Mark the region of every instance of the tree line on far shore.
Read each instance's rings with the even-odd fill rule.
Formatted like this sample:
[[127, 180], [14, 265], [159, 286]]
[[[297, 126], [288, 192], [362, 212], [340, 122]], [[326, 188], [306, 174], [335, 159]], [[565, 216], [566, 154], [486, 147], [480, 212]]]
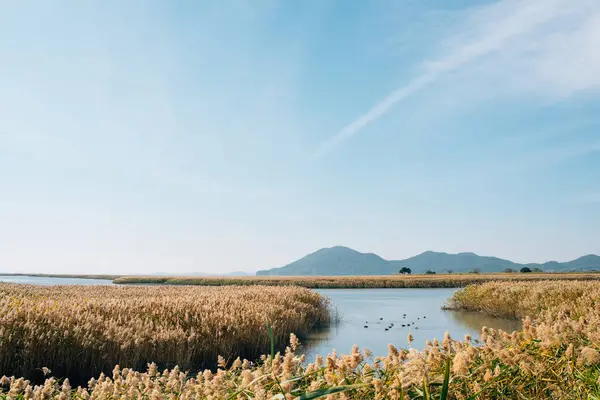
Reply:
[[[540, 273], [544, 271], [539, 268], [522, 267], [518, 272], [523, 273]], [[399, 270], [399, 274], [405, 275], [413, 273], [411, 269], [407, 267], [403, 267]], [[481, 273], [481, 270], [478, 268], [473, 268], [467, 272], [475, 275]], [[503, 272], [506, 273], [516, 273], [518, 270], [511, 268], [505, 268]], [[436, 272], [432, 270], [427, 270], [424, 274], [436, 274]], [[449, 270], [445, 273], [451, 274], [455, 271]]]

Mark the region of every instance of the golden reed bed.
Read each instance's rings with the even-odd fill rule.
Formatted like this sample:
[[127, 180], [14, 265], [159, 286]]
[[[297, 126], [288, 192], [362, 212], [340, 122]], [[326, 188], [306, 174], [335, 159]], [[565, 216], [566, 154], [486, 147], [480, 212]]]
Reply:
[[[514, 283], [505, 283], [495, 282], [469, 286], [455, 293], [447, 303], [447, 309], [474, 311], [496, 317], [518, 319], [528, 317], [549, 320], [560, 319], [564, 314], [576, 319], [582, 317], [597, 316], [600, 312], [600, 282], [570, 281], [547, 281], [534, 284], [522, 282]], [[600, 340], [600, 328], [597, 335]]]
[[600, 273], [496, 273], [492, 274], [448, 274], [414, 275], [360, 276], [260, 276], [236, 277], [184, 277], [146, 276], [127, 276], [116, 278], [113, 283], [122, 284], [156, 284], [179, 285], [215, 286], [238, 285], [291, 286], [299, 286], [309, 288], [451, 288], [464, 287], [470, 284], [494, 281], [583, 280], [600, 280]]
[[307, 289], [291, 287], [185, 287], [40, 286], [0, 284], [0, 374], [13, 374], [31, 377], [40, 376], [40, 367], [48, 367], [58, 375], [86, 380], [103, 372], [110, 372], [116, 364], [145, 369], [148, 362], [155, 362], [162, 367], [193, 369], [216, 366], [217, 356], [230, 357], [234, 355], [253, 359], [268, 351], [270, 342], [266, 324], [270, 322], [276, 346], [285, 345], [291, 331], [303, 336], [316, 325], [327, 322], [330, 318], [327, 300]]
[[429, 342], [424, 350], [396, 348], [390, 344], [388, 355], [373, 357], [368, 350], [354, 347], [348, 355], [331, 354], [307, 365], [296, 353], [297, 339], [293, 334], [286, 353], [265, 356], [257, 365], [238, 359], [227, 362], [222, 358], [219, 370], [188, 375], [178, 368], [160, 372], [152, 363], [144, 373], [116, 366], [111, 377], [100, 376], [84, 387], [74, 388], [50, 378], [42, 385], [34, 387], [22, 379], [4, 378], [5, 392], [12, 398], [19, 396], [37, 399], [57, 398], [132, 399], [393, 399], [462, 399], [600, 399], [600, 282], [552, 281], [547, 282], [495, 282], [470, 286], [456, 294], [449, 302], [450, 307], [499, 315], [529, 316], [523, 322], [523, 329], [518, 332], [505, 332], [484, 328], [479, 339], [467, 337], [456, 340], [449, 335]]

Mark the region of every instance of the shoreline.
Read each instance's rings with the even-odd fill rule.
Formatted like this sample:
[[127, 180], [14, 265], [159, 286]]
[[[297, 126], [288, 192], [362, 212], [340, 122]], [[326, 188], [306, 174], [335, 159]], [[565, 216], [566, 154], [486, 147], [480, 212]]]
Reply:
[[266, 286], [299, 286], [314, 289], [360, 289], [409, 288], [461, 288], [470, 284], [497, 281], [508, 281], [512, 282], [535, 281], [570, 280], [589, 281], [600, 280], [600, 273], [589, 273], [517, 273], [471, 274], [406, 275], [370, 276], [309, 276], [301, 277], [281, 276], [265, 277], [261, 276], [239, 277], [213, 277], [159, 276], [125, 276], [114, 279], [113, 283], [120, 285], [138, 284], [159, 285], [217, 286], [226, 286], [230, 285], [245, 286], [261, 285]]

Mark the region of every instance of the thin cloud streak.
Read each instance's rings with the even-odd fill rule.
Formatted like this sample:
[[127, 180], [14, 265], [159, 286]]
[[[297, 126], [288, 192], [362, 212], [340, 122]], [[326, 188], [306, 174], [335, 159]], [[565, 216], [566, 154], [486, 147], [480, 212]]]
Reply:
[[507, 43], [537, 29], [555, 18], [559, 17], [569, 3], [562, 0], [537, 0], [526, 3], [513, 0], [503, 0], [490, 6], [479, 8], [469, 13], [467, 19], [468, 28], [456, 35], [456, 41], [450, 44], [445, 56], [435, 61], [425, 63], [425, 72], [411, 81], [405, 86], [394, 91], [354, 121], [343, 128], [336, 134], [320, 144], [315, 152], [315, 157], [321, 157], [329, 153], [336, 147], [385, 114], [396, 104], [434, 83], [443, 76], [505, 47]]
[[345, 127], [335, 135], [328, 140], [322, 143], [317, 150], [315, 155], [318, 157], [324, 156], [342, 142], [355, 134], [370, 123], [377, 119], [387, 112], [392, 106], [424, 88], [433, 81], [437, 79], [437, 73], [427, 73], [412, 81], [407, 85], [393, 92], [372, 108], [353, 122]]

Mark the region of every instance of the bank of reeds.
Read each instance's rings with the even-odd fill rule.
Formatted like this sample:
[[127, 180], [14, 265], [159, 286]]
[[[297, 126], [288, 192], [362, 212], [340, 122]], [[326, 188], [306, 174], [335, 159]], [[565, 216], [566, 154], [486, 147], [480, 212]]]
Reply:
[[308, 289], [291, 287], [185, 287], [43, 286], [0, 284], [0, 374], [34, 377], [39, 376], [41, 367], [49, 367], [60, 377], [67, 377], [84, 382], [102, 372], [109, 372], [118, 364], [143, 370], [150, 361], [171, 368], [178, 365], [183, 369], [196, 369], [204, 367], [216, 367], [217, 357], [221, 355], [227, 358], [237, 355], [251, 359], [257, 358], [268, 348], [270, 341], [265, 325], [267, 321], [271, 324], [276, 346], [285, 346], [291, 331], [303, 336], [317, 324], [328, 322], [330, 315], [326, 299]]
[[600, 307], [600, 283], [579, 281], [562, 281], [547, 281], [534, 284], [522, 282], [515, 283], [499, 282], [491, 282], [478, 285], [472, 285], [454, 293], [447, 303], [446, 309], [480, 312], [494, 317], [518, 319], [528, 316], [539, 320], [541, 317], [553, 319], [565, 313], [575, 318], [582, 316], [593, 315], [597, 312], [596, 307]]
[[[569, 341], [563, 342], [544, 326], [537, 326], [527, 321], [522, 332], [512, 334], [486, 329], [482, 333], [483, 345], [474, 345], [470, 337], [458, 342], [447, 336], [442, 340], [430, 342], [423, 351], [401, 349], [391, 346], [387, 355], [373, 358], [368, 350], [361, 351], [355, 346], [348, 355], [319, 357], [313, 363], [305, 364], [302, 356], [297, 356], [292, 345], [285, 353], [265, 357], [256, 365], [239, 358], [228, 364], [222, 359], [221, 368], [214, 373], [210, 371], [190, 375], [178, 368], [161, 372], [151, 363], [145, 373], [116, 366], [111, 377], [101, 376], [90, 381], [86, 387], [72, 388], [68, 383], [49, 378], [44, 385], [33, 386], [22, 379], [4, 378], [5, 392], [15, 398], [20, 394], [33, 399], [181, 399], [297, 399], [395, 399], [445, 400], [450, 399], [597, 399], [600, 394], [598, 382], [598, 365], [600, 357], [596, 346], [592, 344], [579, 332], [569, 330]], [[568, 323], [559, 323], [562, 328], [573, 327]]]
[[360, 276], [266, 276], [231, 277], [179, 277], [157, 276], [127, 276], [116, 278], [113, 283], [121, 284], [193, 285], [198, 286], [225, 286], [229, 285], [246, 286], [254, 285], [271, 286], [299, 286], [309, 288], [460, 288], [471, 284], [495, 281], [509, 281], [513, 282], [549, 280], [600, 280], [600, 273], [496, 273], [494, 274], [448, 274], [414, 275]]
[[[289, 347], [285, 353], [265, 356], [256, 364], [241, 359], [221, 360], [220, 369], [189, 375], [178, 368], [160, 372], [153, 363], [143, 372], [116, 367], [111, 377], [102, 376], [89, 382], [86, 387], [71, 388], [68, 383], [49, 378], [44, 385], [34, 387], [22, 379], [2, 379], [7, 394], [13, 398], [20, 396], [37, 399], [57, 398], [132, 399], [340, 399], [441, 399], [600, 399], [600, 282], [494, 282], [467, 288], [454, 297], [450, 303], [457, 308], [490, 312], [502, 309], [503, 300], [516, 300], [509, 310], [516, 316], [531, 314], [533, 318], [525, 317], [522, 331], [510, 333], [483, 328], [478, 340], [468, 337], [455, 340], [449, 336], [428, 342], [425, 349], [399, 349], [390, 345], [388, 355], [373, 357], [368, 350], [355, 347], [346, 355], [331, 354], [307, 364], [296, 353], [297, 338], [292, 334]], [[509, 315], [503, 311], [494, 315]]]

